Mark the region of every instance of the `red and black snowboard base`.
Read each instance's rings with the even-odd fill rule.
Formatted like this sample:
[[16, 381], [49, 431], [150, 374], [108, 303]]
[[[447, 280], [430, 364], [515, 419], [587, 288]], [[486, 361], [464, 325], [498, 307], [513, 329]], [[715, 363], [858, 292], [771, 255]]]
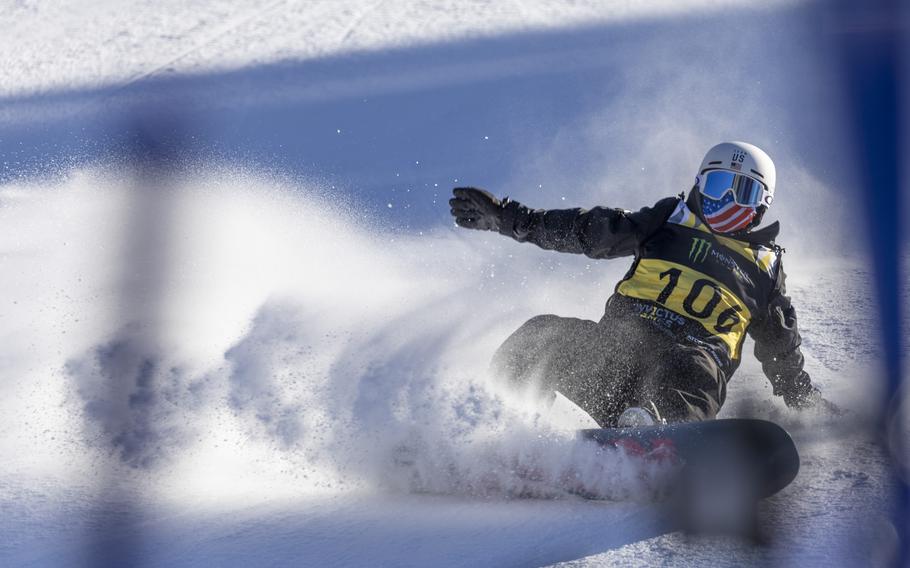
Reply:
[[781, 490], [794, 480], [799, 470], [799, 455], [791, 436], [781, 427], [768, 421], [753, 419], [718, 419], [709, 421], [625, 428], [588, 429], [579, 431], [579, 437], [594, 441], [602, 446], [620, 448], [632, 454], [660, 460], [671, 460], [678, 463], [686, 488], [692, 490], [691, 484], [699, 483], [699, 478], [706, 478], [715, 483], [732, 476], [758, 498], [768, 497]]

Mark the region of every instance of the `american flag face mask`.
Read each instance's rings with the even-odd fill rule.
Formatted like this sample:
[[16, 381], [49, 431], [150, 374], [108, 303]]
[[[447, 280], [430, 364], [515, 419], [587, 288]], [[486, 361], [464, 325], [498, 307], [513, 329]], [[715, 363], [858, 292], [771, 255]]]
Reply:
[[711, 170], [699, 177], [699, 190], [702, 196], [702, 212], [706, 222], [715, 232], [730, 233], [743, 230], [751, 224], [757, 212], [757, 207], [761, 205], [770, 206], [773, 196], [762, 182], [746, 175], [724, 170]]
[[713, 231], [720, 233], [731, 233], [745, 229], [751, 224], [757, 212], [756, 208], [743, 206], [736, 203], [732, 192], [727, 192], [719, 199], [714, 199], [702, 194], [701, 205], [703, 216]]

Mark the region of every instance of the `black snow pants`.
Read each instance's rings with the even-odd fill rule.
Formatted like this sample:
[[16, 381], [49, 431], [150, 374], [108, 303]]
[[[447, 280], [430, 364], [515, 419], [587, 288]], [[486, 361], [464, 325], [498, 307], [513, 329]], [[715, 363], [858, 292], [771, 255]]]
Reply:
[[579, 406], [603, 427], [615, 426], [618, 416], [629, 406], [643, 407], [657, 418], [671, 423], [714, 418], [726, 395], [726, 377], [713, 358], [700, 348], [679, 343], [674, 337], [636, 316], [604, 317], [600, 322], [542, 314], [530, 319], [511, 335], [495, 353], [492, 363], [493, 373], [516, 386], [538, 388], [541, 395], [551, 400], [557, 391]]

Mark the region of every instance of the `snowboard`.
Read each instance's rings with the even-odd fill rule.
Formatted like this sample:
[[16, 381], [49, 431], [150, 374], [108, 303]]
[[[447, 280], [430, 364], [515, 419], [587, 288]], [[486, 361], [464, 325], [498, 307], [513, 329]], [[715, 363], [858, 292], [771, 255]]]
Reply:
[[791, 483], [799, 472], [800, 458], [791, 436], [780, 426], [771, 422], [755, 419], [716, 419], [707, 421], [623, 428], [587, 429], [578, 431], [578, 438], [592, 441], [604, 447], [618, 448], [647, 460], [654, 460], [677, 464], [679, 473], [677, 491], [691, 495], [719, 492], [732, 486], [756, 499], [761, 499], [773, 495]]

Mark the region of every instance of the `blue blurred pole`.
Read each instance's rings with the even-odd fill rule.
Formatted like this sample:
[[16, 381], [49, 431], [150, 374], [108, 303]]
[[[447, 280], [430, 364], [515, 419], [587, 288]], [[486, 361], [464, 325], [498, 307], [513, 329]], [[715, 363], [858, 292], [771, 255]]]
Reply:
[[[888, 425], [902, 424], [900, 399], [902, 378], [901, 293], [903, 237], [901, 223], [902, 211], [902, 161], [906, 156], [902, 138], [904, 103], [901, 98], [901, 54], [910, 14], [903, 0], [844, 0], [836, 16], [835, 37], [844, 66], [844, 76], [852, 117], [853, 135], [861, 185], [858, 198], [865, 205], [879, 310], [880, 327], [883, 335], [883, 347], [888, 399], [884, 401], [881, 430], [887, 437]], [[891, 435], [891, 444], [897, 490], [893, 520], [899, 536], [898, 566], [908, 566], [908, 486], [900, 468], [906, 461], [906, 444], [901, 433]]]
[[181, 108], [176, 102], [170, 107], [149, 105], [136, 108], [116, 133], [124, 138], [122, 164], [134, 175], [129, 197], [133, 203], [122, 239], [129, 254], [117, 306], [123, 328], [138, 324], [145, 331], [134, 335], [124, 334], [116, 356], [124, 361], [122, 374], [109, 377], [110, 401], [129, 399], [129, 416], [119, 428], [110, 455], [121, 458], [119, 463], [110, 462], [96, 476], [100, 497], [93, 510], [86, 542], [84, 564], [93, 568], [126, 567], [136, 568], [151, 564], [148, 537], [143, 531], [145, 513], [142, 487], [126, 472], [146, 470], [150, 467], [143, 458], [156, 458], [154, 433], [159, 427], [154, 410], [158, 387], [156, 373], [158, 342], [162, 333], [170, 260], [175, 252], [164, 246], [174, 224], [173, 177], [182, 157], [191, 151], [185, 129], [190, 122], [172, 108]]

